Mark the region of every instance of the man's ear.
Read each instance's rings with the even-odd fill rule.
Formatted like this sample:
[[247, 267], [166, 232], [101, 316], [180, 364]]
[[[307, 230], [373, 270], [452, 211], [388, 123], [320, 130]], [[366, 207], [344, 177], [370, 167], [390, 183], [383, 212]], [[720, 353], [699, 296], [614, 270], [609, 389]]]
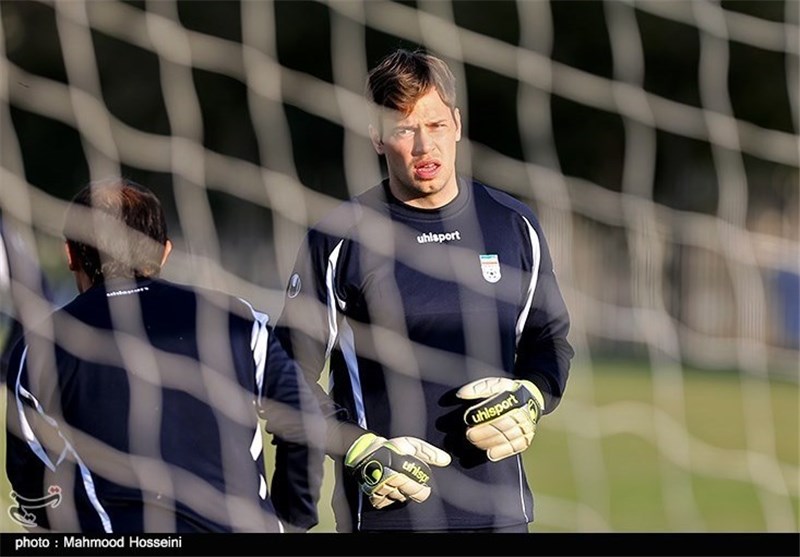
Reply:
[[462, 130], [460, 110], [456, 107], [453, 112], [453, 115], [456, 127], [456, 142], [460, 141], [462, 134]]
[[69, 270], [76, 272], [81, 270], [78, 255], [74, 253], [73, 247], [69, 242], [65, 242], [64, 246]]
[[368, 130], [371, 141], [376, 152], [380, 155], [384, 155], [384, 147], [380, 135], [373, 125], [368, 125]]
[[166, 240], [162, 257], [161, 264], [162, 268], [164, 266], [172, 250], [173, 246], [170, 240]]

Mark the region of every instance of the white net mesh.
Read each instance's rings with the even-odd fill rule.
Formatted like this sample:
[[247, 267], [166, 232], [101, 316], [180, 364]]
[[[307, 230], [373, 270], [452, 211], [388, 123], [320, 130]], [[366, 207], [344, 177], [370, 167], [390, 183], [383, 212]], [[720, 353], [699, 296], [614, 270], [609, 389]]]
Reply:
[[[447, 59], [456, 75], [466, 136], [458, 148], [461, 170], [514, 195], [535, 208], [545, 230], [572, 321], [571, 340], [577, 352], [564, 403], [542, 425], [527, 460], [538, 507], [534, 530], [793, 531], [798, 528], [798, 330], [800, 111], [798, 107], [799, 2], [623, 1], [583, 2], [351, 1], [317, 2], [134, 2], [104, 1], [7, 2], [0, 6], [0, 113], [2, 120], [0, 204], [4, 218], [15, 222], [53, 286], [57, 303], [75, 295], [60, 250], [64, 201], [88, 181], [123, 173], [153, 188], [167, 205], [175, 250], [164, 276], [177, 281], [216, 287], [247, 298], [272, 316], [280, 314], [286, 282], [305, 229], [342, 200], [380, 182], [382, 168], [369, 142], [362, 92], [367, 69], [392, 46], [421, 46]], [[321, 532], [333, 530], [323, 495]], [[3, 309], [10, 311], [10, 297], [3, 291]]]

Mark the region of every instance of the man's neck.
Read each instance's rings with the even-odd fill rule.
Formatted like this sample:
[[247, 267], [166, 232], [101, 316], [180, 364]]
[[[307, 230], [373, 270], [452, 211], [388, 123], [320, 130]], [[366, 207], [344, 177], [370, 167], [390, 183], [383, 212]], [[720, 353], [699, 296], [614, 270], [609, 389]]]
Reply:
[[457, 179], [454, 177], [450, 182], [437, 192], [426, 194], [422, 192], [412, 191], [396, 184], [390, 179], [389, 184], [390, 191], [395, 198], [402, 203], [409, 206], [420, 209], [432, 210], [441, 208], [453, 201], [458, 195], [459, 191]]
[[86, 272], [81, 269], [73, 271], [77, 289], [78, 289], [79, 293], [83, 293], [93, 286], [93, 284], [90, 278]]

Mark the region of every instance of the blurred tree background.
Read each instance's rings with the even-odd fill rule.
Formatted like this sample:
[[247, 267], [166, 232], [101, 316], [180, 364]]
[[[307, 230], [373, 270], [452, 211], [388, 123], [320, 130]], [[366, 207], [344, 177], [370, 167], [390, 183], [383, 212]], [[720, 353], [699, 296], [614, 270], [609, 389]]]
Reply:
[[[283, 108], [291, 135], [293, 160], [261, 161], [248, 105], [246, 84], [230, 76], [195, 68], [192, 75], [200, 104], [203, 145], [214, 152], [282, 170], [293, 169], [304, 186], [339, 199], [372, 184], [347, 184], [344, 168], [344, 135], [341, 125], [287, 103]], [[104, 103], [113, 116], [132, 128], [155, 134], [172, 134], [164, 98], [158, 58], [153, 52], [95, 30], [92, 36]], [[622, 116], [553, 95], [550, 115], [560, 171], [619, 192], [625, 155], [625, 137]], [[20, 107], [11, 99], [9, 115], [23, 155], [25, 180], [53, 196], [66, 199], [91, 178], [83, 146], [76, 128]], [[765, 128], [796, 134], [789, 92], [786, 54], [731, 42], [729, 92], [737, 118]], [[697, 30], [689, 25], [637, 11], [645, 62], [644, 90], [693, 107], [701, 107], [698, 79], [700, 48]], [[525, 158], [517, 111], [520, 82], [467, 62], [463, 74], [468, 99], [463, 109], [470, 139], [508, 157]], [[684, 211], [715, 213], [719, 199], [714, 179], [702, 179], [715, 173], [709, 143], [659, 130], [657, 170], [654, 179], [654, 201]], [[48, 2], [14, 1], [2, 3], [2, 18], [6, 57], [24, 71], [67, 84], [68, 80], [54, 10]], [[333, 83], [331, 47], [331, 11], [325, 2], [300, 1], [274, 1], [277, 58], [284, 67]], [[604, 1], [552, 1], [552, 60], [609, 79], [615, 78]], [[221, 245], [225, 268], [265, 286], [275, 286], [286, 278], [274, 275], [275, 266], [269, 260], [252, 267], [240, 239], [270, 242], [270, 216], [221, 193], [210, 203], [218, 220]], [[749, 222], [755, 224], [764, 213], [783, 215], [797, 206], [797, 168], [747, 157]], [[501, 0], [447, 2], [401, 2], [409, 6], [436, 10], [436, 4], [449, 4], [457, 26], [518, 46], [521, 32], [517, 2]], [[242, 41], [241, 6], [236, 1], [184, 0], [177, 3], [180, 24], [188, 29], [235, 42]], [[720, 3], [725, 9], [780, 23], [786, 17], [785, 1], [736, 1]], [[370, 65], [395, 46], [418, 47], [418, 43], [367, 27], [363, 44]], [[171, 209], [171, 221], [176, 222], [170, 175], [124, 164], [124, 173], [158, 190]], [[787, 218], [780, 235], [797, 222]], [[125, 2], [145, 10], [147, 2]], [[502, 188], [502, 178], [486, 179]]]

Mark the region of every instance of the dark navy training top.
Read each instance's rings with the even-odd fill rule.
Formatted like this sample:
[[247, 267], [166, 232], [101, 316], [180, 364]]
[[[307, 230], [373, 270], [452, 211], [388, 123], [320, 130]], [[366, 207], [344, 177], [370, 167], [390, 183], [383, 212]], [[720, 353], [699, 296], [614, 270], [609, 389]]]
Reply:
[[[281, 347], [265, 315], [238, 298], [203, 290], [195, 290], [160, 280], [110, 280], [89, 289], [60, 310], [15, 348], [8, 380], [7, 426], [8, 430], [7, 472], [18, 502], [16, 521], [27, 526], [74, 532], [280, 532], [290, 527], [306, 529], [317, 523], [316, 507], [322, 470], [319, 455], [309, 458], [302, 448], [306, 442], [321, 442], [318, 406], [296, 366]], [[266, 419], [266, 429], [285, 440], [294, 458], [278, 458], [270, 491], [267, 484], [259, 419]]]
[[[388, 438], [407, 435], [421, 438], [452, 454], [453, 463], [445, 468], [433, 468], [432, 495], [425, 503], [395, 503], [381, 510], [374, 510], [338, 461], [339, 479], [334, 500], [338, 530], [409, 530], [476, 529], [524, 524], [533, 520], [533, 502], [520, 455], [492, 463], [466, 440], [463, 413], [469, 404], [454, 397], [458, 387], [480, 378], [498, 376], [531, 380], [544, 393], [546, 414], [556, 409], [564, 391], [573, 350], [567, 340], [569, 319], [541, 226], [531, 210], [511, 196], [480, 183], [460, 179], [458, 197], [440, 209], [424, 211], [399, 202], [391, 194], [386, 181], [338, 207], [308, 233], [288, 282], [285, 308], [275, 329], [283, 344], [315, 385], [329, 365], [328, 393], [322, 393], [323, 382], [316, 386], [325, 414]], [[363, 430], [343, 426], [329, 430], [329, 453], [341, 456]]]

